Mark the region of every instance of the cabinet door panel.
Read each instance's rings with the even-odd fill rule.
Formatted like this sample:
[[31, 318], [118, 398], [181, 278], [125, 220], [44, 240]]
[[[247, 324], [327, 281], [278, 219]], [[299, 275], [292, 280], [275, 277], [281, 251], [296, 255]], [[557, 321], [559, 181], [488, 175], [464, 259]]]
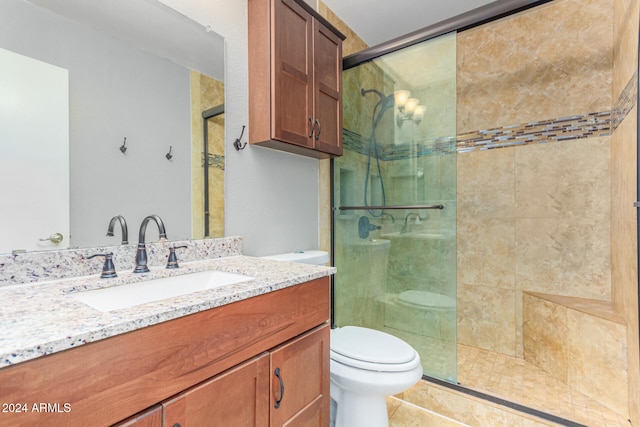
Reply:
[[342, 99], [341, 95], [342, 81], [342, 57], [341, 40], [332, 32], [321, 25], [316, 24], [314, 31], [314, 41], [315, 73], [314, 77], [315, 115], [319, 123], [314, 137], [316, 149], [328, 153], [338, 155], [342, 155]]
[[116, 424], [112, 427], [162, 427], [162, 407], [159, 405], [151, 408], [126, 420]]
[[274, 33], [273, 79], [272, 110], [276, 113], [272, 115], [274, 135], [276, 139], [311, 148], [314, 140], [310, 136], [312, 128], [312, 121], [308, 118], [313, 116], [312, 106], [313, 88], [313, 20], [312, 16], [293, 0], [275, 0], [274, 9], [275, 18]]
[[[329, 325], [324, 325], [309, 332], [275, 349], [271, 354], [271, 426], [310, 426], [325, 427], [329, 422]], [[282, 381], [275, 374], [275, 369], [279, 369], [279, 375]], [[280, 393], [282, 384], [284, 388], [284, 393]], [[280, 404], [276, 407], [278, 400]]]
[[216, 426], [224, 427], [231, 426], [264, 427], [269, 425], [268, 371], [269, 367], [269, 357], [266, 353], [195, 387], [164, 403], [164, 427], [171, 427], [179, 423], [181, 427]]

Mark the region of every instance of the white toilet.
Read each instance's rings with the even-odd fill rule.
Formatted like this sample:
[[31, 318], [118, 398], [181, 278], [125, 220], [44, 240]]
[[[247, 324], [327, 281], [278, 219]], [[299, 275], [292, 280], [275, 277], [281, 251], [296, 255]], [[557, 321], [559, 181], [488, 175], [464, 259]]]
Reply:
[[[395, 336], [376, 330], [354, 326], [346, 326], [331, 330], [330, 351], [330, 365], [331, 425], [337, 427], [388, 427], [388, 418], [386, 404], [386, 396], [400, 393], [415, 384], [421, 379], [423, 372], [419, 354], [408, 344]], [[269, 256], [264, 258], [294, 262], [302, 262], [324, 266], [329, 260], [328, 252], [313, 250]]]

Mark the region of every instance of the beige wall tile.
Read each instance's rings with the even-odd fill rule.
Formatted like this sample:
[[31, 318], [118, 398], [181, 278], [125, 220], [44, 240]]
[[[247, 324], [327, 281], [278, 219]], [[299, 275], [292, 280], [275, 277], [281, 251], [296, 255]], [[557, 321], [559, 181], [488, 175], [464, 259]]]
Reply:
[[[629, 323], [630, 327], [627, 328], [628, 350], [628, 377], [629, 385], [628, 389], [629, 397], [629, 409], [630, 415], [633, 425], [637, 425], [640, 420], [640, 344], [638, 341], [639, 332], [637, 327], [639, 319], [637, 311], [629, 319]], [[637, 302], [637, 294], [635, 299]]]
[[635, 221], [631, 221], [612, 219], [612, 270], [613, 302], [631, 326], [631, 319], [636, 316], [637, 310], [637, 235], [636, 230], [637, 226]]
[[457, 195], [458, 217], [470, 220], [504, 218], [513, 218], [515, 203], [515, 164], [516, 148], [507, 148], [498, 150], [479, 151], [459, 154], [457, 161]]
[[612, 204], [611, 211], [614, 218], [629, 220], [635, 220], [636, 216], [636, 210], [632, 203], [636, 200], [636, 148], [637, 108], [634, 107], [613, 133], [611, 145], [612, 171], [611, 184], [612, 182]]
[[[636, 220], [637, 210], [631, 205], [636, 198], [636, 167], [635, 163], [637, 140], [637, 112], [635, 106], [614, 132], [612, 140], [612, 263], [612, 286], [613, 300], [627, 318], [629, 414], [633, 425], [640, 424], [640, 361], [638, 321], [637, 260], [637, 225]], [[617, 99], [637, 69], [638, 61], [637, 38], [638, 30], [639, 2], [635, 0], [622, 0], [614, 2], [614, 35], [613, 98]]]
[[611, 172], [610, 161], [610, 137], [599, 137], [525, 146], [515, 149], [515, 181], [516, 217], [521, 218], [592, 218], [602, 220], [609, 218], [611, 198], [610, 193]]
[[458, 343], [491, 350], [509, 355], [515, 355], [515, 318], [515, 291], [510, 291], [503, 289], [478, 286], [469, 286], [458, 284]]
[[591, 1], [564, 0], [553, 2], [460, 34], [458, 40], [458, 133], [538, 120], [563, 117], [597, 111], [608, 111], [611, 107], [611, 66], [613, 59], [613, 0], [595, 0]]
[[568, 337], [568, 349], [567, 354], [570, 361], [568, 372], [569, 385], [584, 394], [625, 416], [628, 414], [628, 395], [626, 328], [627, 327], [570, 309], [567, 313], [567, 323], [570, 333]]
[[519, 219], [516, 224], [516, 279], [517, 289], [561, 295], [604, 300], [610, 300], [611, 295], [610, 282], [610, 259], [609, 240], [610, 226], [609, 222], [587, 218], [583, 219]]
[[458, 285], [472, 285], [490, 288], [501, 288], [515, 290], [516, 281], [516, 260], [515, 223], [514, 219], [475, 219], [460, 216], [457, 226], [457, 254], [458, 268], [457, 273]]
[[638, 20], [638, 14], [639, 2], [636, 0], [619, 0], [614, 2], [614, 44], [613, 81], [612, 88], [614, 101], [618, 97], [636, 70], [637, 66]]
[[[458, 156], [458, 219], [457, 228], [458, 284], [543, 292], [587, 298], [610, 299], [610, 240], [608, 220], [610, 209], [610, 157], [609, 138], [604, 137], [504, 149], [463, 153]], [[522, 354], [521, 303], [512, 308], [516, 318], [509, 333], [517, 337], [515, 353]], [[465, 303], [463, 294], [459, 293], [460, 306]]]
[[563, 306], [549, 302], [528, 294], [524, 294], [524, 322], [523, 326], [524, 348], [524, 359], [539, 367], [564, 383], [568, 383], [568, 367], [569, 361], [567, 355], [567, 308]]

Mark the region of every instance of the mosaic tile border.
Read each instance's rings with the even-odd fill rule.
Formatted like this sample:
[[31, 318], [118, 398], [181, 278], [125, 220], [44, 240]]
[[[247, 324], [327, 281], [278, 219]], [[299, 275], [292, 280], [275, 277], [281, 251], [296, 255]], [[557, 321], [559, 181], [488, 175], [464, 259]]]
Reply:
[[[396, 160], [433, 155], [452, 154], [456, 149], [456, 141], [454, 137], [440, 137], [433, 140], [422, 140], [415, 143], [417, 144], [404, 144], [400, 145], [390, 144], [379, 144], [378, 149], [378, 158], [385, 161]], [[368, 140], [357, 133], [345, 128], [343, 131], [343, 145], [345, 149], [356, 152], [363, 155], [369, 155], [369, 145]]]
[[[588, 138], [609, 136], [625, 118], [637, 103], [638, 95], [637, 70], [620, 95], [612, 111], [603, 111], [507, 126], [468, 132], [457, 135], [457, 139], [453, 137], [442, 137], [431, 140], [423, 140], [413, 144], [383, 144], [378, 147], [378, 158], [383, 161], [398, 160], [438, 154], [461, 153], [484, 150]], [[343, 144], [346, 149], [365, 155], [369, 154], [368, 141], [360, 135], [347, 129], [343, 129]]]
[[[566, 117], [497, 128], [485, 129], [459, 134], [456, 139], [452, 137], [443, 137], [435, 140], [419, 141], [415, 144], [404, 144], [400, 145], [386, 144], [378, 146], [378, 157], [384, 161], [398, 160], [438, 154], [459, 153], [545, 143], [595, 137], [610, 136], [612, 129], [612, 115], [610, 111], [600, 112]], [[355, 132], [344, 129], [343, 134], [343, 144], [346, 149], [357, 152], [364, 155], [368, 155], [368, 142]]]
[[618, 99], [612, 114], [612, 129], [615, 130], [637, 103], [638, 89], [638, 71], [636, 70], [634, 74], [623, 90]]
[[[225, 169], [225, 156], [218, 154], [207, 154], [207, 163], [208, 167], [211, 167], [223, 170]], [[204, 167], [205, 161], [204, 157], [204, 153], [202, 153], [201, 158], [201, 166]]]
[[482, 150], [543, 143], [594, 137], [609, 136], [611, 131], [611, 111], [606, 111], [526, 123], [524, 124], [469, 132], [458, 135], [457, 144], [457, 149], [460, 153], [478, 150]]

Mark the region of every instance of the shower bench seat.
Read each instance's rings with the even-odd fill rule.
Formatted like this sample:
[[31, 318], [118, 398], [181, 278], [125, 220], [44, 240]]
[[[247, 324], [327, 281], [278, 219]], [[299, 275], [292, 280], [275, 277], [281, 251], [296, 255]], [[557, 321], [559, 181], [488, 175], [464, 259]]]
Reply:
[[625, 319], [611, 302], [580, 298], [529, 292], [523, 292], [523, 325], [524, 359], [542, 369], [560, 381], [577, 391], [621, 415], [628, 416], [627, 331]]

